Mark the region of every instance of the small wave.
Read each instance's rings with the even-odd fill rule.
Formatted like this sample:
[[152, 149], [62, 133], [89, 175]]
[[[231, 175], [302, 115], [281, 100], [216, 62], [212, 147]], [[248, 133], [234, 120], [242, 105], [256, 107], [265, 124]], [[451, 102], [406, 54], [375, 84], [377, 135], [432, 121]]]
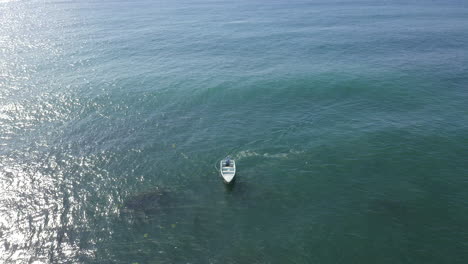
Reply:
[[234, 21], [229, 21], [225, 23], [227, 24], [241, 24], [250, 23], [250, 21], [248, 20], [232, 20]]

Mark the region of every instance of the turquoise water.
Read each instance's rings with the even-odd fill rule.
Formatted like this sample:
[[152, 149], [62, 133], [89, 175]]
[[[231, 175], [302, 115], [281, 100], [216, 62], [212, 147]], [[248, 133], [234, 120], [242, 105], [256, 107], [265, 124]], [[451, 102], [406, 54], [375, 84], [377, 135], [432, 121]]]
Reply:
[[[468, 263], [468, 6], [467, 1], [245, 1], [196, 0], [192, 1], [20, 1], [0, 0], [0, 263], [458, 263]], [[234, 185], [225, 187], [214, 166], [228, 153], [237, 160], [238, 172]]]

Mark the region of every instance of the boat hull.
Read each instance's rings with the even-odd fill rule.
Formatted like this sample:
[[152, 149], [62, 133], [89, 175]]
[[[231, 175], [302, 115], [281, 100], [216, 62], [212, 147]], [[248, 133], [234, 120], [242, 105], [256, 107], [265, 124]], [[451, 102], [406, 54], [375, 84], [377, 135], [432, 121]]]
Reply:
[[220, 172], [222, 179], [223, 177], [224, 182], [228, 184], [232, 182], [233, 181], [236, 174], [236, 167], [234, 159], [233, 161], [232, 159], [229, 166], [226, 165], [226, 160], [222, 160], [220, 163]]

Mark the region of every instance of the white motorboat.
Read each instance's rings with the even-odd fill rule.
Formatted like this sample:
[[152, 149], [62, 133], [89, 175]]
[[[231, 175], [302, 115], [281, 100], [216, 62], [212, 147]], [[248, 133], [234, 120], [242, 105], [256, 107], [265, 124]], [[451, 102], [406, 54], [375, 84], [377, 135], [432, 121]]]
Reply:
[[235, 161], [227, 157], [227, 158], [220, 161], [220, 171], [221, 175], [226, 183], [230, 183], [234, 178], [235, 177], [236, 169]]

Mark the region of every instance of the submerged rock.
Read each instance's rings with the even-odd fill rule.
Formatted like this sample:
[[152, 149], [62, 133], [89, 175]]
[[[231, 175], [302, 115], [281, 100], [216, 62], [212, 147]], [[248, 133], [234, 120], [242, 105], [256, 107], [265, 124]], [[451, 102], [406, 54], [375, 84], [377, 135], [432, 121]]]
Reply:
[[388, 199], [376, 199], [371, 203], [371, 207], [370, 208], [372, 212], [375, 212], [381, 214], [385, 214], [389, 216], [394, 218], [401, 219], [405, 218], [408, 214], [410, 210], [409, 205], [401, 201]]
[[157, 187], [156, 189], [131, 196], [124, 202], [123, 207], [125, 211], [131, 210], [132, 211], [141, 211], [146, 213], [150, 213], [161, 209], [166, 207], [170, 207], [173, 203], [171, 196], [167, 190], [164, 191]]

